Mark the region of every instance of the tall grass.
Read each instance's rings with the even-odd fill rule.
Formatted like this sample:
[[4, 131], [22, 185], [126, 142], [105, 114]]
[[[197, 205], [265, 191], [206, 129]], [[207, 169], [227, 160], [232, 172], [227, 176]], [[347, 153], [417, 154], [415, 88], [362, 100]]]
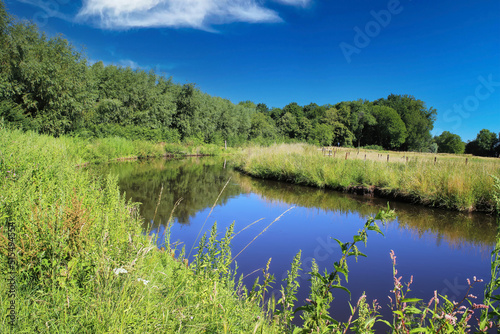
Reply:
[[[15, 298], [9, 298], [9, 274], [2, 275], [0, 287], [0, 302], [2, 313], [0, 320], [0, 333], [85, 333], [212, 332], [251, 332], [255, 327], [257, 317], [262, 313], [258, 305], [235, 297], [234, 286], [219, 278], [197, 274], [180, 259], [174, 258], [171, 250], [157, 252], [155, 244], [142, 234], [138, 205], [126, 201], [120, 194], [115, 176], [100, 178], [74, 166], [87, 161], [99, 161], [136, 154], [140, 150], [148, 154], [157, 152], [155, 144], [112, 139], [90, 142], [73, 138], [56, 138], [30, 133], [0, 129], [0, 271], [8, 274], [8, 224], [15, 226]], [[15, 303], [16, 320], [12, 328], [8, 312], [11, 302]]]
[[398, 155], [409, 157], [408, 162], [397, 155], [387, 162], [385, 154], [382, 158], [378, 153], [338, 150], [335, 157], [326, 155], [316, 147], [304, 144], [282, 145], [265, 148], [259, 147], [246, 148], [236, 159], [236, 164], [239, 169], [253, 176], [319, 187], [325, 187], [348, 191], [359, 190], [359, 186], [369, 192], [376, 192], [381, 195], [405, 198], [417, 203], [463, 211], [494, 211], [495, 203], [491, 190], [493, 186], [491, 175], [500, 176], [500, 161], [493, 159], [469, 159], [465, 164], [465, 158], [457, 159], [448, 155], [440, 157], [436, 164], [430, 155], [401, 153]]

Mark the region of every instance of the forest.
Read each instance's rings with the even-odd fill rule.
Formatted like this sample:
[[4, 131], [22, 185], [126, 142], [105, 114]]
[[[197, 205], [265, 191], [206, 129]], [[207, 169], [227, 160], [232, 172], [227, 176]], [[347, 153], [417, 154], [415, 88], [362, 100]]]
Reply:
[[182, 85], [158, 73], [113, 65], [106, 65], [101, 61], [90, 63], [86, 56], [61, 36], [49, 37], [30, 22], [18, 20], [7, 12], [4, 4], [0, 1], [0, 119], [8, 126], [55, 136], [67, 135], [85, 138], [118, 136], [130, 139], [143, 139], [161, 142], [210, 143], [220, 145], [238, 146], [248, 141], [260, 144], [279, 142], [304, 142], [324, 146], [364, 147], [378, 149], [442, 153], [469, 153], [485, 156], [497, 156], [500, 152], [499, 138], [496, 133], [483, 129], [474, 140], [465, 144], [459, 136], [446, 131], [434, 138], [431, 134], [438, 111], [411, 95], [391, 95], [374, 101], [359, 100], [320, 105], [313, 103], [303, 106], [293, 102], [282, 108], [270, 107], [263, 103], [244, 101], [235, 104], [227, 99], [208, 95], [191, 83]]

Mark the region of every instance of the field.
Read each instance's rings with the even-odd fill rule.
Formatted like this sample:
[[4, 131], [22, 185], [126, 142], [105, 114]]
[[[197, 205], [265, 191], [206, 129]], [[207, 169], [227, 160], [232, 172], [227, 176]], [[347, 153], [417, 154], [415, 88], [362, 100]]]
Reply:
[[331, 148], [319, 149], [313, 146], [302, 144], [283, 145], [273, 145], [269, 148], [257, 147], [247, 148], [238, 155], [235, 162], [238, 169], [252, 176], [273, 179], [300, 184], [368, 194], [392, 198], [399, 198], [410, 202], [462, 211], [481, 211], [492, 212], [495, 208], [495, 203], [491, 189], [493, 188], [493, 176], [500, 177], [500, 159], [442, 154], [433, 154], [398, 152], [385, 152], [340, 148]]

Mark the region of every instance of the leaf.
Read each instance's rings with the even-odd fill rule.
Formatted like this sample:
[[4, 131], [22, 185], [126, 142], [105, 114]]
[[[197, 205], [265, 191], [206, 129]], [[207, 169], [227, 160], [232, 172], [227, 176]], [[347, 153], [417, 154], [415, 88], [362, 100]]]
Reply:
[[421, 314], [422, 312], [422, 311], [414, 307], [408, 307], [405, 309], [406, 313], [411, 314]]
[[367, 255], [363, 253], [358, 250], [357, 251], [349, 252], [348, 255], [350, 256], [355, 255], [353, 256], [358, 256], [367, 257]]
[[370, 230], [375, 231], [383, 236], [384, 236], [383, 232], [380, 229], [377, 224], [373, 223], [375, 224], [370, 226], [366, 229]]
[[343, 252], [347, 249], [347, 243], [343, 243], [339, 240], [335, 238], [331, 238], [336, 241], [337, 241], [337, 242], [340, 246]]
[[340, 289], [346, 291], [349, 295], [350, 297], [351, 295], [350, 289], [349, 291], [347, 288], [340, 285], [333, 285], [331, 286], [332, 290], [334, 288]]
[[323, 319], [329, 320], [330, 322], [338, 324], [338, 322], [330, 316], [327, 314], [322, 314], [321, 317]]
[[382, 319], [380, 319], [379, 322], [385, 323], [387, 325], [391, 328], [393, 328], [393, 325], [387, 321]]
[[354, 235], [353, 238], [354, 242], [358, 242], [363, 241], [363, 237], [359, 235]]
[[339, 265], [338, 262], [335, 262], [334, 265], [335, 270], [339, 272], [345, 274], [343, 275], [347, 275], [348, 272], [347, 271], [344, 266]]
[[311, 312], [313, 310], [312, 305], [304, 305], [299, 307], [294, 310], [294, 314], [300, 311], [306, 311]]
[[428, 333], [428, 329], [427, 328], [419, 327], [417, 328], [415, 328], [410, 331], [410, 333]]
[[324, 284], [328, 284], [327, 279], [317, 272], [311, 272], [310, 275], [314, 276], [321, 280]]
[[415, 303], [420, 301], [423, 299], [413, 298], [404, 298], [400, 301], [403, 303]]

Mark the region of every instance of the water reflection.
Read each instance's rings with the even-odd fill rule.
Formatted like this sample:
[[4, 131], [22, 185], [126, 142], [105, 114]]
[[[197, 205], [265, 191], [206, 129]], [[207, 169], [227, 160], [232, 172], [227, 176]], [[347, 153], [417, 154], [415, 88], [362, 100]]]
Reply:
[[[378, 210], [387, 206], [386, 200], [343, 194], [337, 192], [251, 178], [232, 170], [229, 162], [224, 169], [224, 160], [209, 158], [178, 160], [158, 160], [139, 162], [127, 162], [105, 166], [99, 173], [111, 172], [118, 175], [121, 189], [131, 200], [142, 203], [141, 213], [145, 220], [144, 230], [157, 237], [158, 247], [165, 247], [165, 226], [179, 197], [184, 199], [173, 213], [171, 240], [182, 242], [188, 252], [195, 242], [202, 225], [205, 233], [216, 220], [221, 233], [235, 220], [235, 232], [242, 231], [232, 242], [233, 256], [241, 250], [278, 216], [292, 206], [296, 207], [255, 240], [238, 258], [239, 272], [246, 275], [265, 265], [272, 256], [271, 271], [276, 275], [275, 292], [277, 293], [294, 255], [302, 249], [304, 273], [308, 271], [314, 257], [321, 270], [331, 270], [341, 254], [338, 245], [331, 237], [347, 241], [362, 227], [368, 216], [376, 214]], [[367, 248], [361, 250], [369, 256], [349, 263], [349, 282], [347, 286], [352, 292], [353, 303], [365, 291], [369, 299], [378, 299], [383, 308], [382, 313], [388, 316], [387, 297], [392, 287], [392, 266], [389, 257], [390, 250], [394, 250], [398, 258], [398, 269], [405, 281], [414, 275], [413, 296], [431, 299], [434, 290], [457, 299], [463, 297], [465, 280], [474, 276], [489, 280], [489, 254], [495, 242], [496, 227], [494, 218], [485, 214], [465, 214], [390, 201], [391, 207], [396, 209], [398, 219], [383, 227], [384, 237], [373, 234], [369, 235]], [[335, 318], [345, 321], [348, 317], [348, 295], [340, 293], [333, 303]], [[308, 277], [304, 274], [300, 278], [299, 304], [308, 296]], [[225, 183], [231, 179], [209, 217], [209, 213]], [[251, 285], [257, 274], [249, 275], [246, 282]], [[478, 289], [474, 294], [482, 294]], [[261, 220], [247, 228], [251, 223]]]
[[[371, 216], [387, 206], [387, 200], [340, 193], [333, 191], [252, 178], [236, 172], [230, 168], [223, 168], [225, 164], [224, 160], [211, 158], [194, 158], [179, 160], [151, 160], [140, 162], [124, 162], [105, 166], [101, 172], [118, 174], [120, 187], [128, 199], [141, 203], [141, 213], [146, 222], [152, 222], [152, 228], [157, 228], [170, 217], [176, 201], [182, 198], [182, 202], [172, 214], [176, 223], [189, 225], [196, 214], [212, 206], [227, 180], [232, 179], [221, 195], [217, 204], [222, 207], [232, 198], [245, 194], [256, 194], [269, 203], [295, 205], [325, 212], [337, 212], [343, 214], [357, 214], [364, 218]], [[495, 242], [496, 226], [494, 217], [483, 213], [461, 213], [391, 201], [390, 206], [396, 210], [399, 228], [408, 230], [414, 238], [432, 238], [438, 246], [444, 241], [453, 248], [462, 249], [471, 244], [488, 250]], [[163, 189], [159, 205], [158, 198], [163, 185]], [[236, 211], [233, 219], [238, 219]]]

